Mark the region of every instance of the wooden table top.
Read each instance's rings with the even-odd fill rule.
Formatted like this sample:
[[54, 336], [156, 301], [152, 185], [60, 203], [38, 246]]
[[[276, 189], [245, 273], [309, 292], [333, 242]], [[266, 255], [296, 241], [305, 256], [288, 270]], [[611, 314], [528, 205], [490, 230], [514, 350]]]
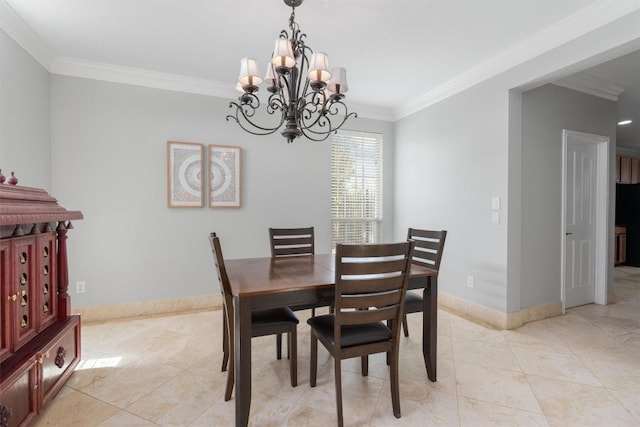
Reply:
[[[274, 258], [270, 257], [225, 260], [225, 265], [234, 296], [249, 296], [307, 289], [317, 289], [334, 286], [335, 280], [335, 254], [316, 254], [302, 256]], [[411, 271], [411, 277], [427, 277], [437, 275], [437, 271], [421, 266], [412, 264]]]

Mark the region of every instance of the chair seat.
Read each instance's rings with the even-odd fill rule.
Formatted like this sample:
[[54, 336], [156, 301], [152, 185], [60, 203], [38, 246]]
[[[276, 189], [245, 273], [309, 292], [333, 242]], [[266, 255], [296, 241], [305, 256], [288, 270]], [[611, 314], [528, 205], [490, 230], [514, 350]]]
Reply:
[[290, 308], [286, 307], [280, 308], [262, 310], [257, 310], [252, 312], [252, 324], [255, 326], [259, 326], [264, 324], [268, 324], [273, 326], [289, 324], [293, 323], [298, 325], [299, 320]]
[[407, 292], [405, 297], [405, 301], [404, 312], [407, 313], [414, 313], [423, 311], [423, 298], [417, 294], [413, 292]]
[[[392, 338], [391, 330], [382, 323], [378, 322], [373, 324], [351, 325], [343, 325], [341, 331], [341, 347], [344, 348], [359, 345], [389, 340]], [[333, 346], [334, 340], [334, 324], [335, 316], [332, 314], [312, 317], [306, 321], [316, 332], [320, 340]]]

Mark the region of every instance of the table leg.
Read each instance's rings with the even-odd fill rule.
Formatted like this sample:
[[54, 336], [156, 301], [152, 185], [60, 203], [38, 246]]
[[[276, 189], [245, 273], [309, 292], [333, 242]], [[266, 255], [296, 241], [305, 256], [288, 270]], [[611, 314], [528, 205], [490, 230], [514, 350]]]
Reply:
[[423, 299], [423, 355], [429, 380], [435, 383], [436, 379], [437, 345], [437, 297], [438, 293], [437, 280], [437, 276], [430, 276], [428, 279], [429, 285], [424, 288]]
[[235, 315], [235, 331], [234, 335], [235, 355], [235, 377], [236, 391], [235, 396], [236, 410], [235, 414], [236, 426], [243, 427], [247, 427], [249, 418], [251, 399], [251, 300], [249, 296], [241, 298], [236, 296], [234, 297]]

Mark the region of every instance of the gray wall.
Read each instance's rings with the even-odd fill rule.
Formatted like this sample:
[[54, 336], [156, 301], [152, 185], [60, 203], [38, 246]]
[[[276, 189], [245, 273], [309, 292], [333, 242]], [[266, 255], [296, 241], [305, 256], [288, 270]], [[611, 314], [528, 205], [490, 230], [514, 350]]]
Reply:
[[[448, 230], [439, 278], [439, 289], [444, 292], [501, 311], [506, 311], [507, 235], [506, 221], [507, 183], [507, 149], [508, 93], [497, 90], [495, 82], [483, 83], [399, 121], [396, 125], [396, 195], [395, 228], [396, 236], [405, 236], [407, 227]], [[501, 198], [500, 224], [491, 224], [491, 199], [494, 195]], [[467, 287], [467, 276], [475, 277], [475, 287], [471, 289]]]
[[[562, 163], [562, 130], [567, 129], [610, 137], [611, 153], [615, 153], [616, 103], [554, 85], [546, 85], [531, 91], [525, 92], [522, 97], [522, 205], [522, 248], [521, 307], [527, 307], [560, 301], [561, 261]], [[613, 169], [609, 168], [611, 177], [613, 182]]]
[[[86, 280], [86, 293], [73, 296], [74, 308], [193, 296], [218, 293], [207, 236], [211, 230], [219, 233], [226, 258], [269, 256], [268, 227], [315, 225], [317, 252], [330, 251], [330, 146], [328, 142], [316, 143], [300, 140], [290, 145], [278, 134], [265, 137], [253, 136], [242, 131], [233, 123], [225, 121], [229, 101], [224, 99], [55, 75], [52, 79], [51, 110], [51, 136], [53, 153], [53, 193], [66, 207], [82, 210], [86, 219], [77, 222], [69, 240], [71, 292], [75, 291], [74, 281]], [[242, 146], [242, 205], [241, 209], [221, 208], [171, 209], [167, 207], [166, 170], [166, 140]], [[392, 236], [393, 127], [390, 123], [357, 118], [348, 125], [350, 129], [384, 133], [385, 216], [385, 236]]]
[[50, 129], [49, 73], [4, 32], [0, 29], [0, 168], [5, 176], [9, 176], [11, 171], [15, 171], [21, 185], [43, 188], [47, 190], [51, 190], [51, 170]]
[[[524, 250], [532, 251], [527, 240], [533, 237], [528, 230], [543, 223], [544, 227], [559, 227], [561, 217], [551, 218], [544, 212], [539, 215], [525, 214], [523, 189], [536, 192], [537, 184], [524, 174], [521, 165], [540, 160], [534, 157], [539, 153], [526, 153], [522, 133], [522, 92], [638, 49], [640, 43], [639, 10], [564, 44], [542, 51], [534, 58], [396, 122], [395, 213], [395, 237], [405, 236], [407, 226], [448, 229], [448, 234], [439, 277], [439, 290], [476, 304], [509, 313], [555, 298], [554, 302], [559, 302], [560, 283], [558, 275], [560, 259], [546, 258], [540, 261], [525, 257]], [[494, 196], [501, 197], [500, 224], [491, 224], [490, 199]], [[613, 237], [613, 218], [610, 224], [608, 287], [613, 285], [612, 241]], [[538, 272], [551, 271], [556, 290], [545, 272], [538, 281], [533, 277], [534, 265]], [[466, 276], [475, 276], [475, 288], [466, 287]], [[559, 197], [549, 208], [560, 213]], [[560, 176], [561, 164], [560, 158], [552, 174]], [[544, 280], [544, 295], [538, 294], [539, 280]], [[610, 214], [615, 208], [612, 196], [609, 204]], [[573, 122], [568, 121], [562, 126], [571, 126]]]

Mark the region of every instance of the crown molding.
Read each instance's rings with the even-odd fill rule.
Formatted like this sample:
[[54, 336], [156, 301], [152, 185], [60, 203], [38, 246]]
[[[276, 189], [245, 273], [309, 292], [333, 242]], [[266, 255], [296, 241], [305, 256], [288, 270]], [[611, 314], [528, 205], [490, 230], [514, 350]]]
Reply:
[[[353, 110], [357, 112], [359, 117], [389, 121], [394, 121], [405, 117], [456, 94], [565, 43], [628, 14], [640, 9], [640, 0], [600, 0], [481, 64], [439, 86], [433, 90], [394, 108], [377, 107], [368, 105], [352, 105]], [[237, 97], [235, 90], [227, 83], [94, 62], [68, 57], [56, 57], [52, 51], [24, 22], [4, 0], [0, 0], [0, 27], [51, 73], [175, 91], [233, 99]]]
[[54, 74], [98, 80], [124, 84], [182, 92], [194, 94], [220, 97], [230, 99], [237, 97], [237, 92], [227, 84], [209, 80], [153, 71], [102, 63], [67, 57], [58, 57], [53, 61], [50, 72]]
[[478, 66], [401, 106], [393, 108], [393, 120], [397, 120], [410, 115], [445, 99], [540, 55], [633, 12], [640, 10], [640, 0], [600, 0], [551, 26], [544, 30], [537, 33], [511, 48], [491, 58]]
[[612, 101], [617, 101], [619, 96], [625, 89], [625, 87], [589, 75], [585, 73], [578, 73], [553, 82], [553, 84], [592, 95]]
[[[194, 94], [219, 97], [227, 99], [234, 99], [238, 98], [238, 93], [230, 84], [211, 80], [201, 79], [172, 74], [158, 72], [89, 61], [76, 58], [64, 57], [58, 57], [53, 60], [49, 71], [54, 74], [105, 81]], [[358, 117], [378, 120], [391, 121], [392, 115], [391, 109], [362, 104], [349, 103], [350, 109], [358, 114]]]
[[53, 52], [33, 31], [8, 4], [5, 0], [0, 0], [0, 29], [4, 30], [7, 34], [47, 70], [50, 71], [50, 66], [55, 56]]

